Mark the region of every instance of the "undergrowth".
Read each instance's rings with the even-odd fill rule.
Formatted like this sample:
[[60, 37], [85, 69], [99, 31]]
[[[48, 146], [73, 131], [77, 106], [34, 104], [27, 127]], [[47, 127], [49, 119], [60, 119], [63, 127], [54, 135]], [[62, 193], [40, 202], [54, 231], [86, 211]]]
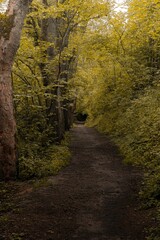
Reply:
[[70, 133], [66, 134], [64, 140], [59, 144], [52, 144], [47, 148], [45, 148], [39, 149], [39, 152], [36, 151], [34, 154], [34, 152], [30, 153], [28, 157], [26, 158], [23, 154], [23, 150], [20, 157], [19, 158], [19, 164], [18, 169], [19, 175], [17, 176], [21, 179], [41, 178], [57, 174], [61, 169], [69, 164], [69, 162], [71, 155], [68, 145], [69, 145], [69, 134]]
[[112, 103], [112, 107], [106, 106], [108, 111], [106, 113], [104, 107], [104, 113], [97, 116], [91, 115], [88, 123], [90, 126], [94, 126], [101, 132], [109, 134], [117, 145], [119, 146], [120, 153], [124, 156], [124, 162], [130, 164], [140, 167], [143, 175], [144, 175], [142, 186], [140, 190], [140, 197], [142, 201], [143, 208], [149, 208], [153, 210], [156, 221], [155, 228], [151, 228], [149, 232], [149, 240], [159, 240], [160, 238], [160, 177], [160, 116], [160, 107], [159, 102], [160, 98], [159, 91], [159, 85], [157, 85], [151, 89], [146, 87], [146, 92], [142, 94], [136, 99], [132, 99], [128, 98], [124, 105], [114, 104], [116, 100], [116, 95]]

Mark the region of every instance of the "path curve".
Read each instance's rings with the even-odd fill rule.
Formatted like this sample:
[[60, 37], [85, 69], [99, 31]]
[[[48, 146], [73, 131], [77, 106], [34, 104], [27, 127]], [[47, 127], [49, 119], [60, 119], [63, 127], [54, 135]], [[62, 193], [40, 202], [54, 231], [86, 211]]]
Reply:
[[9, 240], [4, 236], [9, 236], [10, 233], [18, 233], [21, 239], [30, 240], [144, 240], [144, 235], [145, 221], [144, 212], [138, 208], [137, 192], [137, 184], [139, 177], [139, 173], [134, 169], [123, 164], [116, 148], [107, 137], [99, 133], [94, 129], [86, 127], [82, 125], [79, 125], [72, 130], [72, 142], [71, 146], [72, 156], [72, 160], [71, 164], [56, 176], [51, 178], [49, 186], [43, 187], [31, 193], [23, 199], [20, 205], [20, 213], [11, 213], [9, 222], [2, 239]]

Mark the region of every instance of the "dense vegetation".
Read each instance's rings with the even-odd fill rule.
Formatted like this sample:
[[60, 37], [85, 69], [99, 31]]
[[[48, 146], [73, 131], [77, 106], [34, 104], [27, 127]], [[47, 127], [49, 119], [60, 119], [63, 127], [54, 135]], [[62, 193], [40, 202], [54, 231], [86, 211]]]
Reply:
[[[77, 68], [78, 56], [78, 42], [84, 34], [88, 23], [91, 19], [96, 19], [108, 12], [108, 5], [95, 1], [93, 4], [92, 1], [66, 1], [54, 3], [45, 1], [34, 1], [30, 7], [30, 11], [26, 18], [22, 34], [20, 46], [15, 59], [12, 71], [12, 76], [14, 87], [14, 98], [17, 126], [18, 169], [18, 176], [22, 178], [39, 177], [54, 173], [60, 166], [65, 164], [61, 163], [61, 159], [67, 160], [69, 155], [67, 144], [62, 147], [65, 131], [68, 131], [73, 122], [73, 116], [76, 104], [76, 92], [74, 88], [71, 88], [74, 76]], [[60, 163], [54, 161], [59, 159]], [[53, 166], [54, 164], [59, 166]]]
[[160, 192], [160, 102], [160, 24], [160, 2], [156, 0], [134, 0], [128, 1], [126, 12], [115, 12], [113, 1], [83, 1], [77, 0], [55, 1], [35, 0], [32, 4], [24, 26], [19, 50], [16, 56], [12, 72], [12, 76], [14, 88], [14, 100], [17, 125], [18, 175], [22, 178], [39, 177], [54, 173], [62, 166], [66, 164], [69, 154], [64, 137], [65, 133], [73, 123], [73, 114], [77, 104], [77, 111], [88, 114], [88, 125], [97, 127], [100, 132], [110, 134], [118, 145], [127, 163], [141, 166], [145, 174], [144, 186], [140, 194], [145, 200], [147, 206], [159, 206]]
[[159, 206], [160, 192], [160, 101], [160, 51], [160, 30], [159, 26], [160, 16], [160, 2], [155, 0], [145, 1], [132, 0], [128, 4], [128, 12], [124, 13], [111, 13], [105, 21], [101, 20], [94, 30], [89, 28], [87, 34], [83, 39], [84, 45], [81, 45], [78, 69], [76, 75], [75, 80], [80, 90], [78, 99], [80, 99], [78, 106], [80, 110], [88, 113], [89, 117], [88, 124], [91, 126], [96, 126], [100, 131], [111, 135], [120, 148], [121, 152], [124, 156], [127, 163], [141, 166], [145, 176], [144, 185], [140, 195], [146, 200], [146, 206]]

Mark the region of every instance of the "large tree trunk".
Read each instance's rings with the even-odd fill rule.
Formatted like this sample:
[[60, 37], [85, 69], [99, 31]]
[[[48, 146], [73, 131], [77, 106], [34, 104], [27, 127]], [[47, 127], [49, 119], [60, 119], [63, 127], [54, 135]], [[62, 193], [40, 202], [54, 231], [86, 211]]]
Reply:
[[15, 55], [19, 46], [20, 37], [24, 19], [28, 10], [29, 5], [32, 0], [10, 0], [9, 3], [7, 12], [4, 15], [0, 14], [0, 178], [9, 179], [15, 176], [16, 170], [16, 154], [15, 139], [16, 125], [14, 117], [13, 98], [12, 92], [12, 88], [11, 71]]
[[[47, 52], [48, 56], [48, 60], [51, 60], [57, 58], [57, 61], [54, 67], [54, 72], [52, 68], [52, 75], [45, 73], [46, 65], [41, 68], [43, 78], [44, 86], [48, 86], [52, 83], [56, 84], [54, 88], [47, 90], [53, 97], [46, 102], [47, 111], [49, 118], [49, 123], [55, 126], [56, 139], [60, 142], [64, 136], [65, 130], [69, 130], [69, 125], [71, 121], [69, 121], [69, 106], [64, 99], [66, 94], [67, 89], [67, 85], [69, 72], [71, 76], [70, 67], [71, 61], [75, 61], [75, 57], [73, 52], [73, 56], [69, 59], [63, 59], [63, 53], [64, 49], [68, 47], [69, 41], [69, 37], [71, 33], [72, 28], [72, 24], [69, 23], [65, 20], [63, 15], [67, 15], [69, 19], [69, 12], [65, 12], [61, 17], [44, 19], [42, 22], [42, 39], [49, 42], [54, 43], [54, 47], [49, 47]], [[62, 4], [65, 0], [56, 1], [51, 4], [56, 5], [58, 2]], [[43, 4], [47, 7], [48, 5], [47, 0], [43, 0]], [[72, 21], [73, 20], [73, 16], [71, 16]]]

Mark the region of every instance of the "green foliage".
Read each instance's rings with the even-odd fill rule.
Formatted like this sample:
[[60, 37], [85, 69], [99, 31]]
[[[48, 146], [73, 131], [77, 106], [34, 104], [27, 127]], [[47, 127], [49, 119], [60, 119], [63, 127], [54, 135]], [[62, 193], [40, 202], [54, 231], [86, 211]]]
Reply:
[[76, 92], [71, 86], [73, 85], [74, 74], [77, 66], [77, 56], [78, 44], [84, 34], [88, 24], [96, 19], [106, 15], [109, 8], [109, 4], [99, 0], [93, 2], [92, 0], [86, 1], [73, 0], [60, 2], [50, 1], [46, 5], [43, 1], [34, 0], [30, 7], [30, 11], [25, 21], [20, 46], [15, 59], [12, 71], [12, 75], [14, 86], [14, 98], [17, 126], [18, 171], [19, 177], [24, 179], [29, 178], [38, 177], [38, 178], [53, 174], [59, 171], [62, 167], [68, 163], [69, 153], [68, 147], [63, 139], [65, 130], [68, 130], [72, 123], [72, 117]]
[[[77, 111], [88, 113], [88, 125], [97, 127], [99, 131], [110, 134], [118, 145], [127, 163], [141, 166], [144, 172], [144, 184], [140, 194], [147, 203], [149, 207], [154, 205], [159, 206], [160, 194], [160, 115], [160, 87], [159, 83], [160, 73], [160, 24], [160, 0], [135, 0], [127, 1], [128, 12], [124, 14], [111, 11], [112, 1], [73, 0], [57, 1], [48, 1], [48, 5], [43, 4], [38, 0], [34, 0], [24, 26], [20, 47], [15, 60], [12, 74], [14, 85], [14, 98], [17, 122], [17, 132], [19, 163], [19, 177], [24, 178], [42, 177], [55, 174], [68, 163], [70, 156], [67, 139], [58, 144], [59, 132], [62, 131], [61, 137], [63, 136], [65, 127], [64, 116], [64, 110], [68, 112], [73, 103], [73, 99], [77, 98]], [[0, 31], [6, 39], [9, 35], [14, 16], [9, 17], [4, 14], [0, 14]], [[154, 234], [150, 239], [158, 239]]]
[[[71, 155], [68, 146], [68, 140], [65, 139], [61, 144], [50, 144], [49, 148], [44, 147], [38, 148], [34, 145], [30, 151], [28, 149], [27, 156], [23, 152], [22, 148], [20, 148], [22, 152], [20, 157], [19, 158], [19, 176], [21, 179], [40, 178], [56, 174], [64, 167], [69, 164], [69, 162]], [[24, 150], [26, 154], [27, 149], [26, 146]], [[29, 143], [28, 147], [32, 145], [30, 144]]]
[[[12, 74], [14, 85], [14, 98], [16, 114], [17, 126], [18, 172], [18, 176], [23, 179], [37, 177], [39, 178], [53, 174], [57, 172], [68, 163], [69, 153], [68, 146], [63, 143], [59, 144], [60, 140], [58, 134], [59, 121], [58, 110], [63, 114], [64, 109], [63, 102], [69, 101], [69, 93], [67, 96], [67, 84], [65, 79], [61, 82], [56, 78], [63, 74], [62, 72], [58, 72], [58, 67], [61, 71], [61, 64], [69, 59], [73, 49], [67, 51], [67, 45], [64, 50], [65, 54], [62, 53], [64, 46], [60, 45], [56, 46], [58, 37], [61, 45], [63, 31], [61, 35], [57, 36], [55, 32], [49, 33], [44, 34], [43, 24], [48, 25], [48, 18], [52, 17], [54, 23], [54, 12], [57, 12], [57, 17], [61, 18], [65, 10], [60, 8], [56, 7], [54, 3], [50, 6], [46, 6], [37, 1], [33, 1], [33, 4], [31, 5], [30, 12], [26, 19], [22, 35], [20, 47], [15, 59]], [[61, 31], [59, 21], [57, 21], [55, 27]], [[57, 94], [59, 87], [63, 93], [59, 97]], [[55, 55], [51, 57], [49, 53], [50, 50], [54, 51]], [[66, 30], [66, 26], [64, 21], [64, 33]], [[64, 128], [64, 122], [59, 127]], [[68, 107], [65, 102], [65, 109]], [[61, 137], [62, 138], [64, 134], [64, 129]], [[58, 105], [60, 100], [60, 108]]]
[[148, 235], [147, 240], [159, 240], [160, 238], [160, 230], [159, 226], [160, 222], [160, 205], [158, 205], [158, 208], [157, 206], [156, 211], [155, 218], [154, 218], [157, 223], [157, 226], [153, 227], [150, 228], [149, 231]]
[[[87, 29], [87, 35], [83, 37], [79, 51], [79, 65], [74, 80], [74, 87], [77, 88], [78, 96], [77, 104], [80, 111], [86, 111], [89, 115], [87, 124], [90, 126], [96, 126], [99, 131], [110, 134], [119, 147], [121, 152], [125, 158], [125, 162], [141, 166], [144, 176], [144, 183], [140, 193], [141, 197], [149, 207], [159, 205], [160, 197], [160, 176], [159, 172], [160, 168], [160, 89], [159, 81], [160, 75], [160, 63], [159, 48], [160, 44], [159, 31], [159, 18], [160, 14], [159, 1], [154, 0], [146, 1], [141, 1], [133, 0], [128, 2], [128, 10], [127, 14], [115, 13], [110, 14], [110, 19], [107, 19], [107, 26], [105, 21], [99, 23], [93, 32], [91, 27]], [[154, 239], [160, 239], [155, 237]]]

